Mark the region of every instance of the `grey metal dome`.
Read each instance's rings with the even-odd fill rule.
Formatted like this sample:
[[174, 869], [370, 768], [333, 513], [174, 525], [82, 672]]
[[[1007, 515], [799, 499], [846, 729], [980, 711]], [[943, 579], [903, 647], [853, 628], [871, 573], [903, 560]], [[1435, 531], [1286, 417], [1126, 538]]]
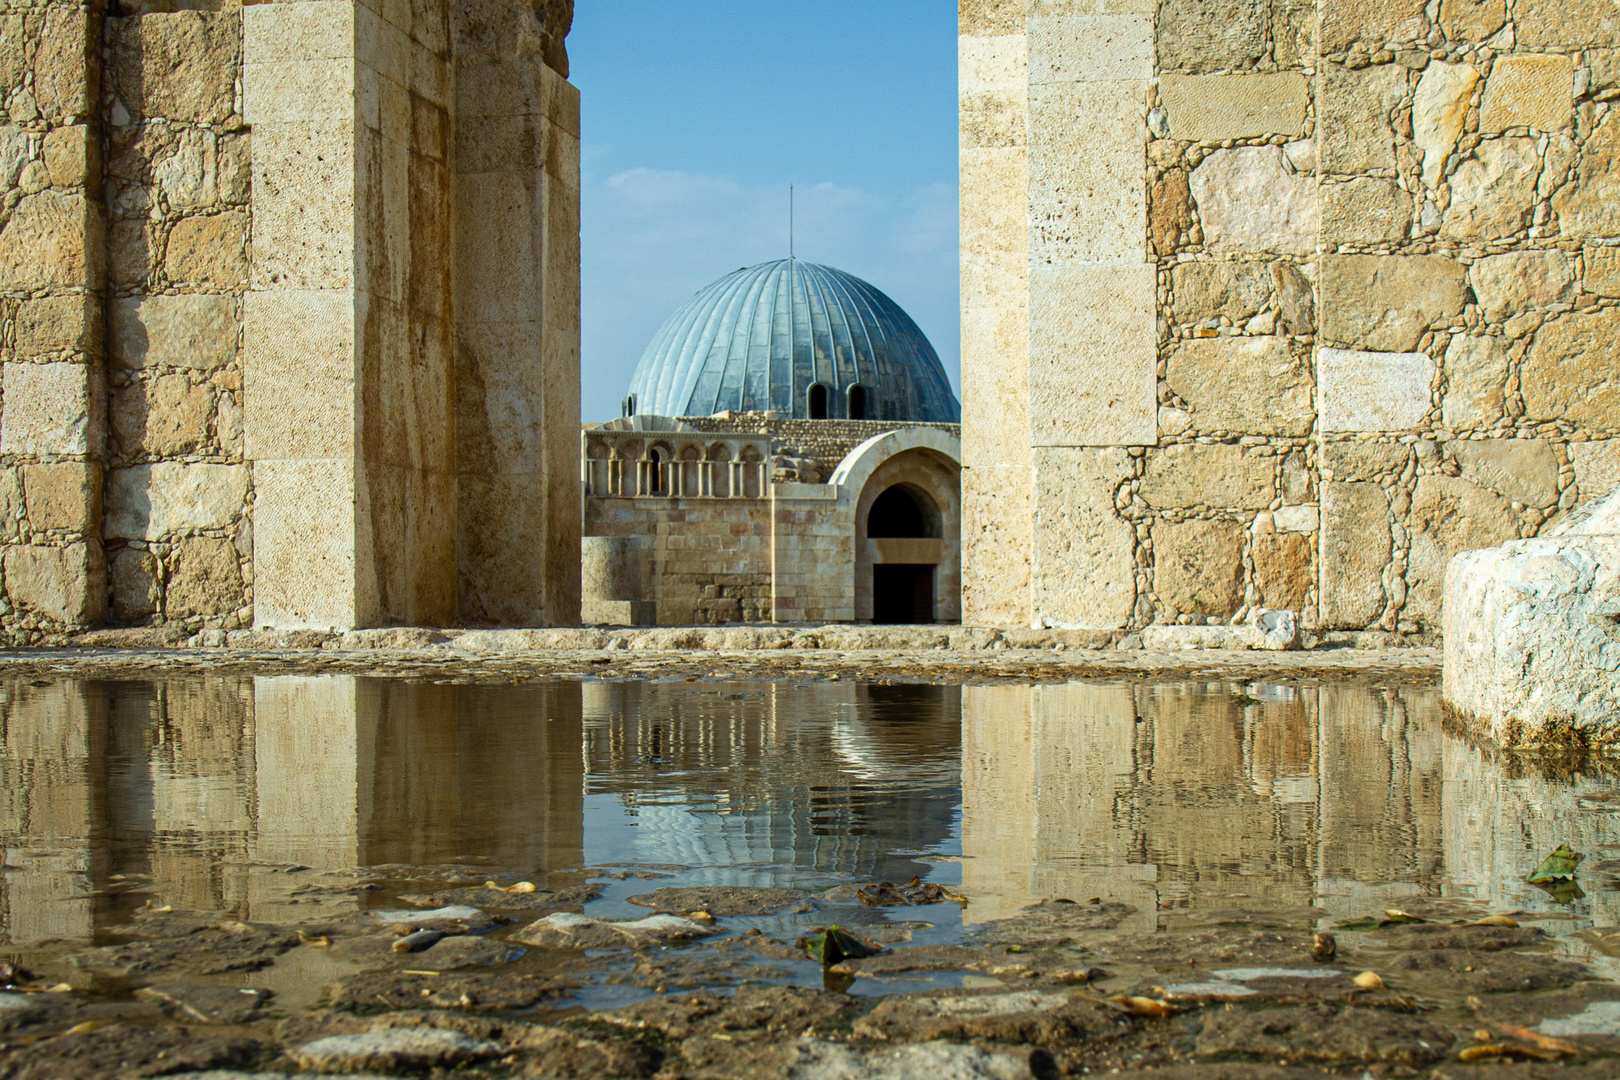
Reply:
[[831, 267], [789, 259], [742, 268], [705, 287], [667, 321], [645, 351], [632, 378], [624, 412], [665, 416], [703, 416], [726, 410], [777, 410], [783, 417], [959, 422], [961, 409], [934, 348], [911, 318], [889, 297], [865, 281]]

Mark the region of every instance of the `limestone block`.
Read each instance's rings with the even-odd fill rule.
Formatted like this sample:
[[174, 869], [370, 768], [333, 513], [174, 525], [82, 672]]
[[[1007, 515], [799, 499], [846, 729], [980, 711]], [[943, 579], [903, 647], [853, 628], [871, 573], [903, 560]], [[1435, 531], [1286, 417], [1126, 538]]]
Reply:
[[1430, 410], [1435, 364], [1426, 353], [1384, 353], [1321, 348], [1316, 351], [1320, 424], [1322, 431], [1345, 432], [1404, 431], [1419, 427]]
[[167, 457], [203, 451], [209, 445], [211, 424], [215, 410], [214, 390], [208, 383], [191, 383], [184, 374], [169, 374], [114, 388], [111, 394], [109, 416], [112, 433], [120, 452], [129, 459], [142, 456]]
[[38, 108], [45, 117], [55, 120], [85, 117], [92, 109], [91, 73], [95, 70], [88, 59], [96, 43], [95, 25], [86, 10], [51, 8], [45, 12], [38, 46], [34, 58], [33, 97]]
[[43, 191], [23, 197], [0, 229], [0, 289], [23, 293], [61, 287], [82, 287], [88, 284], [91, 271], [97, 267], [96, 254], [89, 249], [95, 222], [94, 211], [81, 194]]
[[1323, 442], [1320, 448], [1320, 461], [1324, 479], [1342, 481], [1370, 481], [1378, 478], [1399, 476], [1410, 463], [1412, 451], [1407, 445], [1395, 442]]
[[1029, 245], [1028, 152], [1019, 147], [1003, 149], [963, 149], [960, 153], [960, 276], [963, 307], [994, 307], [1021, 306], [1028, 289]]
[[1502, 747], [1568, 746], [1572, 729], [1596, 747], [1615, 744], [1620, 713], [1620, 682], [1613, 675], [1620, 662], [1620, 635], [1614, 630], [1620, 610], [1620, 536], [1585, 536], [1524, 540], [1459, 555], [1450, 565], [1445, 586], [1443, 689], [1448, 703], [1476, 720], [1480, 731]]
[[1270, 267], [1265, 262], [1178, 262], [1171, 269], [1174, 319], [1179, 323], [1204, 323], [1225, 318], [1235, 325], [1241, 326], [1263, 310], [1271, 300], [1273, 292], [1273, 278]]
[[110, 283], [115, 286], [143, 286], [151, 279], [153, 257], [157, 247], [154, 239], [153, 222], [143, 218], [114, 221], [107, 230], [107, 269]]
[[[1315, 506], [1295, 505], [1284, 505], [1273, 512], [1273, 520], [1276, 530], [1281, 533], [1315, 533], [1319, 526], [1319, 512]], [[1288, 497], [1286, 490], [1284, 498]]]
[[1612, 374], [1620, 368], [1620, 312], [1607, 309], [1589, 313], [1569, 313], [1543, 324], [1526, 354], [1520, 369], [1520, 389], [1527, 419], [1536, 420], [1565, 419], [1591, 431], [1620, 428], [1620, 388]]
[[1320, 571], [1321, 575], [1320, 616], [1322, 626], [1332, 629], [1362, 629], [1377, 621], [1385, 609], [1386, 597], [1382, 576], [1392, 552], [1388, 499], [1382, 487], [1371, 483], [1326, 482], [1322, 484]]
[[1509, 363], [1500, 337], [1457, 335], [1452, 336], [1443, 360], [1446, 386], [1442, 403], [1442, 419], [1447, 428], [1464, 431], [1496, 424], [1502, 417]]
[[141, 622], [156, 612], [161, 591], [158, 579], [157, 559], [148, 550], [128, 548], [114, 553], [108, 561], [108, 574], [112, 617], [119, 622], [129, 624]]
[[1620, 235], [1620, 114], [1612, 109], [1600, 120], [1583, 145], [1581, 158], [1572, 181], [1553, 195], [1552, 204], [1565, 237], [1580, 239]]
[[1027, 95], [1021, 87], [1019, 94], [961, 92], [959, 99], [959, 145], [960, 149], [1020, 147], [1026, 143]]
[[961, 317], [962, 349], [961, 383], [963, 399], [975, 403], [962, 416], [963, 460], [977, 465], [1030, 463], [1028, 408], [1028, 319], [1026, 308], [964, 308]]
[[1401, 256], [1343, 255], [1324, 258], [1322, 265], [1321, 336], [1332, 342], [1379, 352], [1405, 352], [1416, 348], [1429, 327], [1461, 315], [1464, 304], [1464, 266], [1444, 256]]
[[1153, 529], [1154, 571], [1154, 591], [1161, 605], [1170, 613], [1229, 616], [1242, 604], [1244, 528], [1239, 522], [1214, 520], [1193, 520], [1178, 523], [1160, 522]]
[[1479, 301], [1481, 312], [1489, 322], [1502, 322], [1526, 310], [1571, 302], [1575, 293], [1575, 272], [1569, 256], [1559, 250], [1538, 252], [1515, 252], [1476, 260], [1469, 272], [1469, 281]]
[[1131, 474], [1132, 462], [1123, 448], [1053, 448], [1038, 449], [1035, 458], [1035, 517], [1032, 580], [1035, 621], [1054, 627], [1106, 629], [1126, 626], [1135, 608], [1135, 529], [1115, 512], [1115, 492]]
[[170, 282], [225, 290], [240, 289], [246, 285], [248, 268], [246, 248], [249, 224], [246, 212], [228, 211], [223, 213], [185, 218], [174, 225], [169, 235], [165, 261], [165, 272]]
[[984, 35], [1021, 33], [1025, 14], [1025, 3], [1021, 0], [960, 0], [958, 7], [959, 33], [965, 35], [971, 34]]
[[15, 546], [6, 548], [3, 560], [7, 594], [13, 604], [57, 623], [83, 625], [97, 621], [103, 613], [106, 596], [105, 570], [100, 543], [92, 539], [61, 547]]
[[58, 188], [81, 187], [90, 183], [91, 172], [90, 168], [94, 147], [86, 124], [57, 127], [46, 134], [42, 146], [42, 156], [52, 184]]
[[1440, 23], [1449, 40], [1463, 42], [1483, 42], [1499, 31], [1506, 21], [1506, 0], [1442, 0], [1440, 11]]
[[1209, 154], [1191, 175], [1190, 187], [1202, 221], [1207, 249], [1215, 253], [1268, 251], [1314, 255], [1318, 225], [1316, 183], [1311, 177], [1294, 175], [1285, 168], [1283, 152], [1279, 146], [1226, 148]]
[[1026, 21], [1030, 86], [1076, 81], [1147, 80], [1153, 76], [1154, 19], [1146, 13], [1071, 14], [1032, 14]]
[[0, 469], [0, 540], [13, 541], [20, 535], [18, 518], [24, 511], [24, 501], [19, 470], [14, 468]]
[[251, 56], [243, 71], [244, 118], [255, 126], [268, 123], [333, 123], [355, 114], [357, 97], [361, 98], [359, 109], [364, 119], [366, 111], [365, 76], [375, 74], [352, 58], [310, 59], [276, 62], [256, 62]]
[[1139, 492], [1142, 499], [1157, 510], [1206, 506], [1226, 509], [1255, 510], [1267, 508], [1275, 497], [1275, 458], [1255, 455], [1238, 445], [1193, 443], [1173, 445], [1149, 452]]
[[1497, 57], [1487, 83], [1480, 115], [1480, 131], [1498, 132], [1515, 127], [1526, 127], [1541, 131], [1559, 131], [1569, 126], [1573, 117], [1573, 67], [1568, 56], [1553, 54], [1525, 54]]
[[99, 464], [84, 462], [26, 465], [21, 470], [26, 509], [31, 529], [37, 532], [64, 530], [69, 532], [94, 534], [98, 531], [101, 502], [101, 477]]
[[1294, 354], [1285, 338], [1273, 337], [1222, 337], [1182, 341], [1169, 359], [1167, 381], [1174, 392], [1192, 406], [1193, 424], [1198, 431], [1297, 436], [1309, 434], [1315, 415], [1313, 403], [1313, 380], [1309, 363]]
[[353, 466], [347, 461], [264, 461], [254, 465], [254, 619], [258, 626], [311, 628], [361, 625], [355, 574], [357, 566], [371, 556], [355, 539], [356, 521], [370, 512], [356, 489]]
[[1278, 532], [1254, 536], [1252, 551], [1254, 585], [1260, 595], [1260, 602], [1268, 607], [1298, 612], [1306, 605], [1315, 577], [1313, 563], [1313, 542], [1310, 536], [1297, 532]]
[[83, 353], [95, 352], [100, 346], [101, 326], [95, 296], [83, 293], [65, 293], [25, 301], [19, 304], [16, 317], [15, 344], [18, 355], [24, 357], [45, 356], [64, 352]]
[[1271, 28], [1273, 40], [1273, 58], [1282, 67], [1312, 66], [1318, 54], [1317, 43], [1317, 12], [1314, 0], [1273, 0], [1271, 7]]
[[1322, 48], [1324, 52], [1340, 52], [1359, 40], [1376, 47], [1388, 42], [1408, 42], [1418, 40], [1426, 33], [1424, 0], [1334, 0], [1322, 7]]
[[133, 118], [160, 117], [184, 123], [221, 124], [231, 116], [241, 51], [241, 30], [238, 12], [183, 11], [171, 13], [157, 13], [107, 20], [111, 47], [110, 68], [112, 91]]
[[984, 36], [963, 34], [958, 40], [958, 83], [962, 93], [993, 93], [1023, 97], [1027, 93], [1029, 49], [1028, 38], [1023, 34]]
[[99, 448], [100, 429], [94, 424], [91, 371], [87, 365], [71, 363], [8, 363], [0, 366], [3, 406], [0, 410], [0, 453], [29, 455], [80, 455], [92, 453]]
[[1324, 182], [1320, 189], [1323, 241], [1329, 245], [1352, 244], [1365, 245], [1400, 243], [1409, 237], [1413, 218], [1413, 198], [1392, 181], [1373, 178], [1356, 178], [1345, 182]]
[[1479, 441], [1457, 441], [1449, 443], [1446, 448], [1460, 463], [1464, 478], [1489, 489], [1514, 502], [1540, 508], [1552, 507], [1559, 499], [1559, 463], [1550, 443], [1534, 439], [1494, 439]]
[[1211, 141], [1278, 135], [1294, 137], [1302, 134], [1309, 95], [1308, 81], [1299, 74], [1281, 73], [1277, 74], [1217, 76], [1162, 75], [1159, 85], [1160, 99], [1166, 111], [1173, 139], [1185, 141]]
[[242, 30], [246, 62], [251, 63], [268, 63], [353, 57], [357, 54], [358, 18], [357, 5], [320, 2], [316, 0], [296, 0], [277, 4], [273, 7], [245, 9]]
[[1464, 551], [1493, 546], [1518, 535], [1518, 522], [1507, 500], [1468, 479], [1443, 475], [1420, 475], [1413, 497], [1409, 521], [1410, 547], [1408, 558], [1406, 616], [1431, 627], [1439, 626], [1446, 565], [1454, 555]]
[[[197, 531], [225, 528], [237, 520], [243, 512], [251, 482], [246, 466], [179, 462], [159, 462], [109, 471], [106, 485], [104, 535], [110, 538], [140, 540], [160, 540]], [[262, 516], [255, 527], [262, 532]]]
[[1607, 497], [1620, 488], [1620, 439], [1595, 442], [1573, 443], [1567, 446], [1575, 474], [1576, 487], [1580, 500], [1587, 501]]
[[1145, 82], [1112, 80], [1097, 82], [1031, 85], [1029, 111], [1029, 251], [1032, 262], [1068, 259], [1102, 262], [1142, 263], [1145, 259], [1145, 192], [1142, 175], [1145, 138]]
[[23, 171], [35, 158], [29, 132], [15, 125], [0, 126], [0, 187], [9, 188], [17, 184]]
[[1183, 237], [1193, 224], [1190, 191], [1185, 170], [1172, 168], [1153, 181], [1150, 187], [1148, 209], [1150, 238], [1154, 252], [1160, 255], [1171, 255], [1180, 244]]
[[357, 250], [355, 189], [357, 139], [338, 126], [300, 123], [260, 123], [253, 130], [252, 164], [254, 261], [253, 272], [255, 287], [290, 289], [347, 288], [356, 284]]
[[1298, 265], [1287, 261], [1278, 261], [1271, 264], [1272, 277], [1278, 300], [1278, 311], [1283, 329], [1290, 333], [1300, 335], [1313, 334], [1316, 329], [1315, 296], [1313, 284]]
[[164, 596], [164, 613], [171, 618], [184, 618], [227, 614], [242, 606], [244, 599], [238, 552], [228, 540], [202, 537], [183, 540], [175, 546]]
[[1472, 157], [1464, 161], [1451, 177], [1452, 200], [1442, 219], [1441, 234], [1446, 238], [1464, 241], [1499, 239], [1516, 236], [1529, 225], [1541, 163], [1535, 139], [1503, 138], [1482, 142]]
[[1160, 5], [1157, 38], [1158, 67], [1168, 70], [1208, 71], [1247, 67], [1264, 57], [1267, 51], [1268, 5], [1261, 0], [1168, 0]]
[[1608, 0], [1519, 0], [1514, 6], [1518, 45], [1531, 48], [1563, 48], [1587, 46], [1620, 47], [1620, 11]]
[[227, 365], [236, 358], [238, 330], [234, 301], [230, 296], [194, 294], [162, 294], [109, 300], [110, 360], [125, 368], [178, 367], [208, 372]]
[[645, 598], [643, 567], [644, 556], [642, 538], [621, 536], [584, 536], [581, 541], [582, 551], [582, 596], [601, 601], [637, 601]]
[[1394, 134], [1390, 114], [1402, 101], [1406, 92], [1405, 69], [1397, 65], [1379, 65], [1355, 71], [1332, 64], [1324, 64], [1318, 109], [1320, 167], [1324, 173], [1354, 174], [1395, 167]]
[[1584, 251], [1585, 269], [1583, 284], [1586, 291], [1608, 297], [1620, 297], [1620, 247], [1589, 247]]
[[1412, 117], [1414, 142], [1423, 153], [1423, 177], [1425, 185], [1432, 190], [1439, 186], [1448, 156], [1454, 151], [1480, 76], [1478, 70], [1470, 65], [1433, 62], [1428, 65], [1415, 90]]
[[962, 510], [962, 618], [965, 625], [1030, 625], [1032, 621], [1031, 567], [1033, 547], [1033, 466], [977, 466], [970, 462], [961, 470]]
[[247, 456], [252, 460], [286, 458], [343, 458], [355, 449], [356, 379], [354, 351], [357, 300], [365, 299], [345, 290], [301, 291], [248, 292], [244, 301], [244, 436]]
[[1147, 445], [1157, 441], [1155, 275], [1153, 266], [1103, 266], [1063, 263], [1032, 267], [1030, 283], [1029, 411], [1032, 446]]

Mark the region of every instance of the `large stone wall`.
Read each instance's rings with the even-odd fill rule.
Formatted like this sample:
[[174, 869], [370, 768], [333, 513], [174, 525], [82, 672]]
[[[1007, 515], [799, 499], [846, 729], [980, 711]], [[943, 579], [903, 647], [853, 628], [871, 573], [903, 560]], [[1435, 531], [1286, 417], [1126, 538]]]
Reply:
[[1576, 502], [1613, 488], [1620, 461], [1620, 400], [1611, 387], [1620, 322], [1620, 167], [1620, 20], [1604, 2], [1461, 4], [1134, 0], [1085, 16], [1016, 0], [964, 0], [961, 7], [965, 621], [1115, 628], [1239, 619], [1255, 606], [1296, 608], [1319, 631], [1436, 632], [1445, 564], [1458, 551], [1534, 534]]
[[255, 4], [128, 1], [106, 7], [54, 2], [0, 5], [0, 542], [6, 587], [0, 637], [14, 642], [102, 621], [180, 630], [427, 623], [573, 623], [578, 613], [576, 445], [578, 386], [578, 98], [565, 76], [570, 3], [394, 6], [355, 0]]

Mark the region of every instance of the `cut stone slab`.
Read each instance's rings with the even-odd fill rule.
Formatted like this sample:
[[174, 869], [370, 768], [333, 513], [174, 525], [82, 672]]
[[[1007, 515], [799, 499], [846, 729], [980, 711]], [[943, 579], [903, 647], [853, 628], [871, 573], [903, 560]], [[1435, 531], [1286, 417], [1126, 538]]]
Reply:
[[1192, 174], [1189, 186], [1199, 210], [1208, 249], [1214, 253], [1263, 252], [1314, 254], [1319, 222], [1316, 179], [1294, 174], [1285, 167], [1281, 146], [1223, 148], [1208, 155]]
[[1301, 75], [1281, 73], [1275, 74], [1198, 76], [1162, 75], [1159, 92], [1167, 114], [1173, 139], [1186, 141], [1208, 141], [1276, 135], [1297, 136], [1302, 134], [1309, 92], [1307, 80]]
[[513, 934], [511, 940], [540, 947], [577, 949], [676, 944], [721, 932], [719, 928], [672, 915], [659, 914], [632, 921], [614, 922], [571, 913], [557, 913], [539, 920]]
[[1431, 386], [1435, 373], [1435, 362], [1425, 353], [1370, 352], [1323, 348], [1318, 350], [1318, 379], [1321, 427], [1326, 431], [1353, 432], [1404, 431], [1419, 427], [1431, 408]]
[[304, 1068], [320, 1072], [351, 1072], [359, 1070], [421, 1070], [465, 1064], [501, 1055], [506, 1049], [499, 1044], [475, 1039], [458, 1032], [435, 1028], [387, 1028], [356, 1034], [330, 1036], [288, 1051], [290, 1057]]

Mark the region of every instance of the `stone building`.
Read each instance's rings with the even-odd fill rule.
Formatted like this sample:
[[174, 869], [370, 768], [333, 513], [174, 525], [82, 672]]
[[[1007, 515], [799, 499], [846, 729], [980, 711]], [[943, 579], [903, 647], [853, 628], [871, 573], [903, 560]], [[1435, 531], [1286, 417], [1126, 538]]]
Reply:
[[1620, 347], [1620, 10], [1609, 0], [1129, 0], [1104, 6], [963, 0], [960, 11], [963, 371], [963, 620], [971, 624], [1138, 628], [1151, 623], [1230, 622], [1256, 606], [1296, 609], [1322, 631], [1437, 631], [1445, 566], [1456, 552], [1537, 534], [1620, 477], [1620, 395], [1614, 378]]
[[275, 3], [33, 0], [0, 8], [0, 516], [8, 641], [100, 621], [171, 628], [474, 623], [571, 623], [578, 618], [578, 98], [566, 79], [571, 0], [463, 5], [345, 0]]
[[876, 287], [834, 268], [788, 259], [741, 269], [708, 286], [667, 320], [640, 359], [620, 421], [587, 427], [583, 435], [584, 621], [634, 625], [745, 622], [954, 622], [960, 620], [958, 404], [932, 345], [904, 311]]

